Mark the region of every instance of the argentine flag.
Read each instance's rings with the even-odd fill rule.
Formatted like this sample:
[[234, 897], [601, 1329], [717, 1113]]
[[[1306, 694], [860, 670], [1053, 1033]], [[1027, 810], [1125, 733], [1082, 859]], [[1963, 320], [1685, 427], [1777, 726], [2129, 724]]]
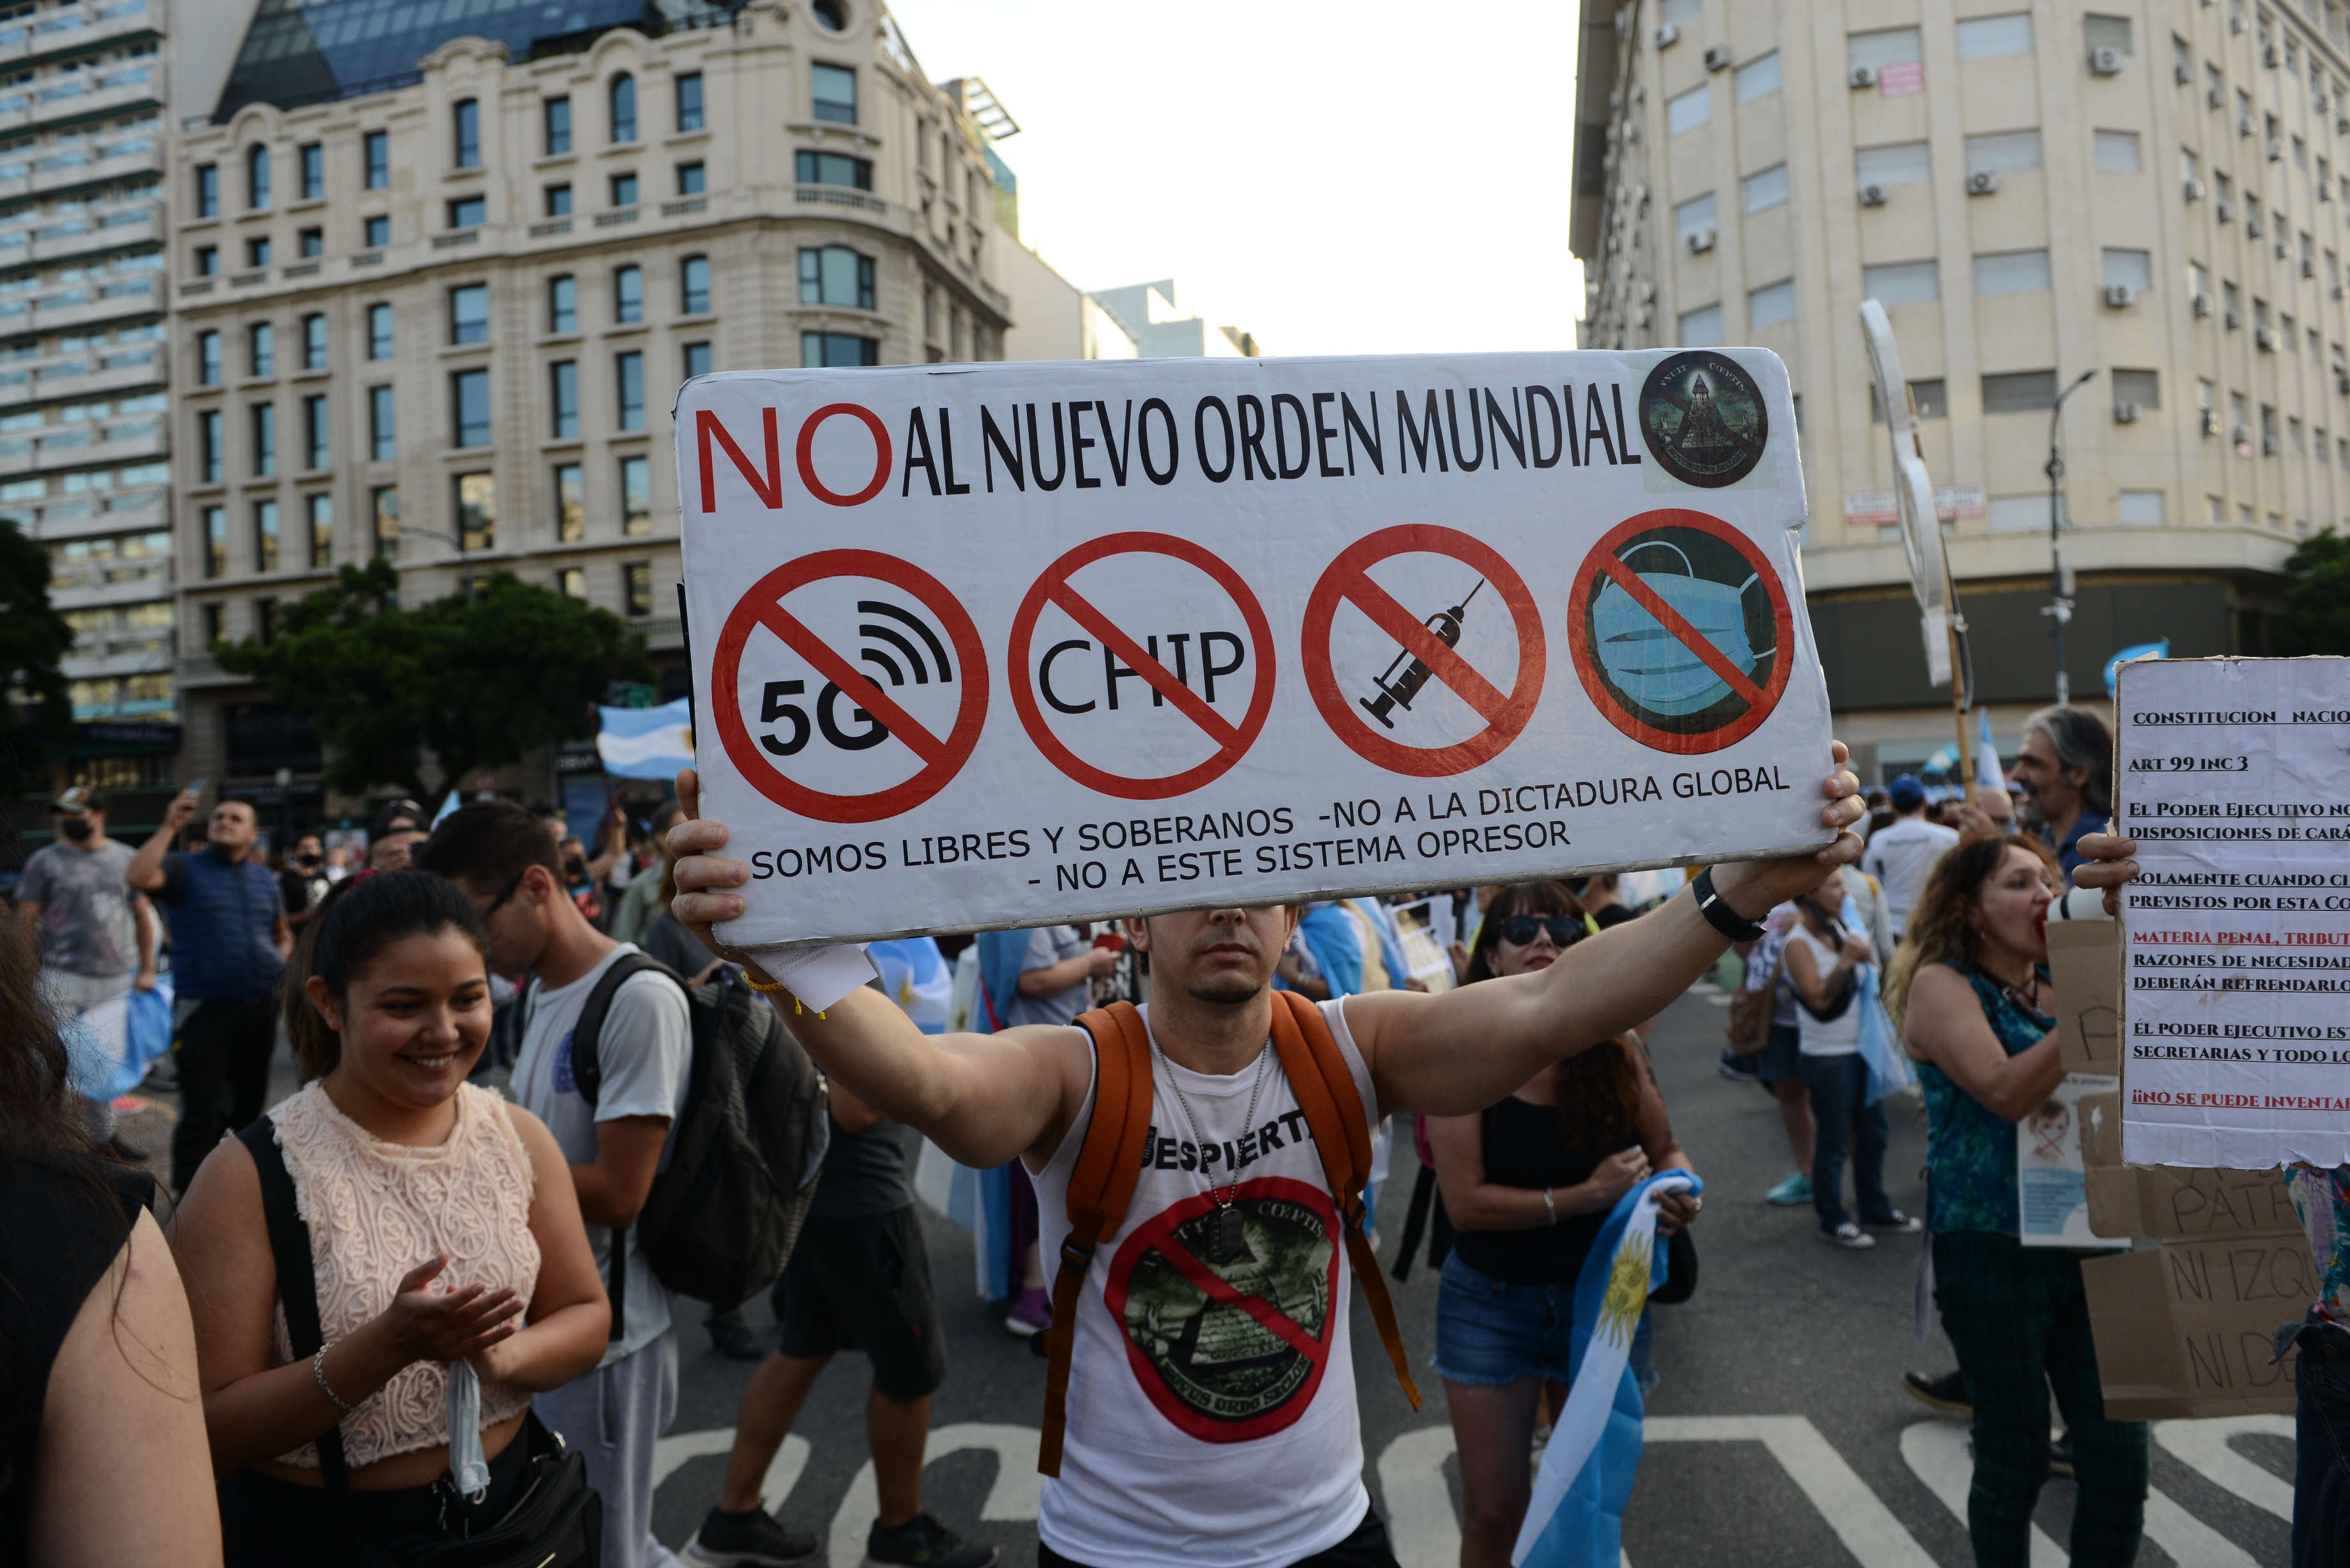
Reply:
[[1644, 1401], [1627, 1358], [1648, 1294], [1666, 1277], [1666, 1255], [1657, 1232], [1657, 1199], [1670, 1192], [1701, 1192], [1702, 1183], [1690, 1172], [1673, 1168], [1653, 1175], [1620, 1198], [1587, 1253], [1575, 1290], [1568, 1397], [1554, 1424], [1511, 1561], [1519, 1568], [1617, 1568], [1622, 1560], [1621, 1517], [1633, 1488], [1643, 1447]]
[[641, 709], [598, 707], [600, 724], [596, 745], [606, 772], [613, 776], [667, 781], [681, 769], [693, 765], [689, 699], [681, 699], [662, 706]]

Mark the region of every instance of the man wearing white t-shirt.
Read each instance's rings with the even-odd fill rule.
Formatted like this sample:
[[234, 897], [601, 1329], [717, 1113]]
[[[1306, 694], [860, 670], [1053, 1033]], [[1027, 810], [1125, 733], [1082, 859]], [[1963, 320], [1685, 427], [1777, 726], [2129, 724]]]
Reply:
[[1898, 941], [1905, 932], [1908, 914], [1914, 908], [1936, 862], [1960, 839], [1957, 831], [1925, 819], [1926, 795], [1921, 780], [1907, 773], [1895, 778], [1887, 789], [1898, 818], [1870, 836], [1859, 864], [1882, 888], [1893, 937]]
[[603, 1500], [603, 1562], [607, 1568], [674, 1568], [677, 1560], [650, 1533], [654, 1447], [674, 1416], [678, 1394], [677, 1346], [666, 1292], [650, 1272], [633, 1228], [663, 1158], [669, 1127], [683, 1109], [691, 1058], [691, 1023], [684, 992], [658, 971], [630, 975], [614, 992], [596, 1040], [597, 1087], [592, 1104], [575, 1074], [576, 1029], [584, 1005], [615, 961], [639, 950], [597, 932], [567, 892], [555, 844], [537, 819], [515, 802], [477, 802], [452, 814], [415, 853], [416, 865], [459, 882], [483, 917], [493, 971], [532, 979], [523, 999], [524, 1035], [510, 1085], [517, 1102], [545, 1121], [568, 1160], [599, 1274], [610, 1285], [615, 1237], [621, 1245], [621, 1288], [612, 1293], [612, 1341], [597, 1369], [537, 1398], [536, 1411], [586, 1459], [588, 1479]]
[[[1148, 1025], [1152, 1155], [1117, 1227], [1084, 1255], [1059, 1471], [1042, 1483], [1039, 1568], [1394, 1568], [1395, 1558], [1367, 1493], [1347, 1326], [1352, 1280], [1326, 1177], [1299, 1101], [1270, 1044], [1272, 974], [1297, 922], [1295, 905], [1181, 912], [1127, 923], [1153, 969]], [[1807, 892], [1861, 848], [1846, 831], [1818, 854], [1721, 867], [1650, 914], [1575, 945], [1547, 970], [1434, 994], [1396, 989], [1319, 1004], [1369, 1127], [1396, 1110], [1454, 1116], [1482, 1110], [1552, 1063], [1660, 1012], [1778, 901]], [[982, 1169], [1020, 1158], [1038, 1186], [1044, 1247], [1056, 1257], [1069, 1231], [1064, 1199], [1094, 1111], [1094, 1046], [1083, 1028], [1020, 1025], [988, 1035], [925, 1035], [884, 997], [823, 980], [827, 961], [795, 955], [810, 985], [793, 1029], [819, 1064], [884, 1115], [915, 1127], [955, 1160]], [[742, 915], [749, 867], [726, 857], [723, 826], [691, 820], [672, 830], [679, 919], [699, 930]], [[1820, 820], [1841, 831], [1863, 814], [1839, 744]], [[1240, 1216], [1205, 1248], [1188, 1239], [1211, 1206]], [[699, 812], [698, 777], [681, 774], [678, 796], [691, 817]], [[745, 969], [755, 985], [781, 989], [754, 961]]]

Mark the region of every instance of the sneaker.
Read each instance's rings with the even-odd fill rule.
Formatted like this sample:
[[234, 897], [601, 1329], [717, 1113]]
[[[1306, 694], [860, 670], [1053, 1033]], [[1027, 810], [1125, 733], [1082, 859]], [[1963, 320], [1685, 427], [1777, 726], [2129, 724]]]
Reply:
[[2048, 1469], [2052, 1477], [2073, 1478], [2075, 1474], [2074, 1445], [2069, 1431], [2058, 1433], [2052, 1442]]
[[1050, 1326], [1052, 1315], [1049, 1294], [1041, 1287], [1032, 1287], [1019, 1292], [1010, 1305], [1004, 1322], [1006, 1332], [1022, 1338], [1030, 1338], [1045, 1331]]
[[1882, 1233], [1897, 1235], [1916, 1235], [1924, 1229], [1922, 1220], [1897, 1209], [1887, 1210], [1887, 1218], [1865, 1221], [1868, 1230]]
[[819, 1543], [813, 1534], [787, 1531], [764, 1509], [733, 1514], [713, 1508], [709, 1511], [695, 1537], [682, 1549], [685, 1560], [712, 1568], [734, 1568], [738, 1565], [754, 1565], [758, 1568], [785, 1568], [811, 1561], [818, 1552]]
[[866, 1563], [919, 1565], [922, 1568], [994, 1568], [999, 1557], [998, 1549], [967, 1542], [924, 1512], [899, 1527], [886, 1531], [876, 1521], [868, 1534]]
[[1854, 1222], [1847, 1220], [1831, 1230], [1825, 1230], [1820, 1232], [1823, 1240], [1845, 1249], [1856, 1251], [1870, 1250], [1876, 1245], [1875, 1237], [1863, 1231]]
[[1757, 1057], [1743, 1054], [1725, 1049], [1718, 1062], [1718, 1073], [1723, 1078], [1737, 1081], [1759, 1081], [1759, 1061]]
[[768, 1347], [746, 1321], [741, 1309], [737, 1308], [711, 1314], [706, 1324], [712, 1347], [725, 1357], [744, 1362], [761, 1362], [766, 1357]]
[[1945, 1375], [1932, 1376], [1914, 1371], [1904, 1372], [1903, 1386], [1913, 1397], [1941, 1414], [1971, 1419], [1972, 1407], [1961, 1373], [1955, 1368]]
[[1772, 1206], [1785, 1207], [1800, 1206], [1812, 1202], [1814, 1195], [1812, 1183], [1808, 1175], [1799, 1172], [1791, 1175], [1774, 1187], [1766, 1195], [1766, 1202]]

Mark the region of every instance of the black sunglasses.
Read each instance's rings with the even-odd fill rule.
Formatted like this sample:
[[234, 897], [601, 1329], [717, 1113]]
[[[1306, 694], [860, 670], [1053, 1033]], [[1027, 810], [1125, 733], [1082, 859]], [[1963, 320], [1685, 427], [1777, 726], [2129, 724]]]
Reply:
[[1583, 919], [1577, 916], [1556, 916], [1543, 918], [1521, 915], [1509, 918], [1501, 926], [1503, 940], [1514, 946], [1526, 946], [1533, 943], [1538, 931], [1546, 929], [1555, 946], [1562, 949], [1586, 934]]
[[505, 904], [512, 898], [526, 875], [526, 870], [514, 877], [490, 904], [480, 912], [479, 918], [484, 924]]

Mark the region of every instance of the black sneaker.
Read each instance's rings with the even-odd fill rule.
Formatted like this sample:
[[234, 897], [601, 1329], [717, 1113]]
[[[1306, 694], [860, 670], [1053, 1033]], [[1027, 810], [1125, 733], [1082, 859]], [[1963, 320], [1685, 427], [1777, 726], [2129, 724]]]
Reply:
[[742, 1308], [738, 1307], [711, 1314], [706, 1323], [712, 1347], [727, 1358], [746, 1362], [763, 1362], [769, 1348], [746, 1321]]
[[866, 1562], [869, 1564], [917, 1565], [920, 1568], [994, 1568], [1000, 1555], [996, 1548], [967, 1542], [926, 1513], [920, 1513], [901, 1526], [885, 1531], [876, 1521], [868, 1534]]
[[1945, 1375], [1933, 1376], [1914, 1371], [1904, 1372], [1903, 1386], [1912, 1397], [1940, 1413], [1962, 1418], [1971, 1418], [1972, 1407], [1961, 1373], [1955, 1368]]
[[685, 1560], [713, 1568], [735, 1568], [739, 1565], [754, 1565], [758, 1568], [786, 1568], [813, 1560], [820, 1546], [814, 1534], [787, 1531], [764, 1509], [733, 1514], [714, 1508], [709, 1511], [694, 1539], [682, 1550]]
[[2052, 1443], [2048, 1470], [2052, 1477], [2073, 1478], [2075, 1474], [2074, 1445], [2069, 1431], [2058, 1433]]

